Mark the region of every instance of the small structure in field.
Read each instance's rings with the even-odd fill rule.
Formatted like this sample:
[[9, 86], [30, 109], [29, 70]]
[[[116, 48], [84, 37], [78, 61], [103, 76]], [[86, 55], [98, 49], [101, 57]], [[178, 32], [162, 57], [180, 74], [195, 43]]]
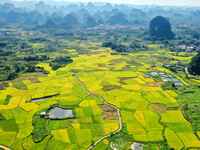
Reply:
[[40, 115], [41, 118], [45, 118], [47, 114], [45, 113], [47, 112], [42, 112]]

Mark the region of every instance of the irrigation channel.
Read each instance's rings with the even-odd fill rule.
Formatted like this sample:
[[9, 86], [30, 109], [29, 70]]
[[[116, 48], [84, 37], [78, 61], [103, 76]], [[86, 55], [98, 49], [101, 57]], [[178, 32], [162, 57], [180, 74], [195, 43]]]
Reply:
[[87, 150], [90, 150], [94, 147], [101, 141], [110, 136], [113, 134], [117, 133], [118, 132], [122, 129], [122, 118], [120, 113], [120, 109], [117, 107], [108, 103], [100, 96], [96, 94], [91, 94], [90, 91], [87, 90], [85, 84], [81, 82], [77, 76], [76, 75], [75, 73], [74, 75], [73, 75], [80, 84], [82, 84], [83, 88], [88, 94], [89, 95], [91, 95], [99, 97], [103, 102], [105, 104], [116, 109], [118, 114], [119, 122], [119, 126], [118, 130], [115, 131], [109, 134], [104, 136], [97, 140], [94, 144], [90, 146]]

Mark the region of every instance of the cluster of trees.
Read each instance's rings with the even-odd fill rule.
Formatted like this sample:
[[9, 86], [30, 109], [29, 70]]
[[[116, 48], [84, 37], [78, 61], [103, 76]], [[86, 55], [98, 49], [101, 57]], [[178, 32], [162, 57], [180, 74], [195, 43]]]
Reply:
[[51, 66], [53, 70], [56, 70], [62, 67], [64, 67], [68, 64], [73, 62], [73, 60], [68, 56], [62, 56], [64, 57], [60, 56], [62, 57], [56, 57], [56, 59], [51, 61], [49, 65]]
[[12, 51], [8, 51], [0, 50], [0, 56], [8, 56], [12, 54]]
[[48, 132], [46, 128], [46, 124], [47, 120], [45, 118], [41, 118], [38, 116], [36, 116], [33, 122], [34, 128], [32, 132], [33, 136], [33, 137], [34, 142], [41, 142], [48, 134]]
[[42, 61], [49, 60], [49, 57], [46, 55], [36, 56], [38, 55], [32, 55], [24, 57], [24, 60], [28, 62], [33, 61]]
[[17, 78], [20, 73], [33, 72], [42, 72], [46, 74], [50, 73], [49, 72], [43, 69], [45, 68], [37, 66], [36, 68], [35, 64], [27, 63], [29, 64], [15, 64], [12, 66], [5, 66], [5, 69], [0, 72], [1, 74], [5, 74], [6, 75], [5, 78], [1, 79], [4, 80], [11, 80]]
[[147, 49], [147, 47], [143, 45], [141, 46], [139, 43], [133, 42], [129, 45], [115, 44], [117, 43], [109, 42], [103, 42], [102, 45], [102, 47], [110, 47], [111, 49], [116, 51], [117, 52], [134, 52], [140, 50]]
[[191, 61], [188, 65], [188, 70], [190, 74], [195, 75], [200, 75], [200, 51], [198, 54], [193, 57], [192, 57]]

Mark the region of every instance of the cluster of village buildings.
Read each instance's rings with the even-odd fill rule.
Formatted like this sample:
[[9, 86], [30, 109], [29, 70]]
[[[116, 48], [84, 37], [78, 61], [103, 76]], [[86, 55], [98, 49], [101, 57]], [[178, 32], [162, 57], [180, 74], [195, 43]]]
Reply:
[[193, 46], [180, 45], [176, 47], [177, 50], [187, 52], [195, 52], [193, 51], [199, 52], [200, 50], [200, 44], [199, 46], [191, 45]]

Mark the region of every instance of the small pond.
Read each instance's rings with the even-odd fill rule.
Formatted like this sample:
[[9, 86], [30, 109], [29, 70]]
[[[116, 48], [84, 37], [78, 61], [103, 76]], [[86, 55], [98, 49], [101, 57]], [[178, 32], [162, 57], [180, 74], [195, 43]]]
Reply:
[[52, 96], [50, 96], [42, 98], [34, 99], [33, 99], [30, 101], [37, 102], [47, 100], [51, 98], [58, 96], [56, 95]]
[[165, 73], [163, 72], [159, 72], [160, 75], [165, 75]]
[[173, 81], [169, 78], [161, 77], [161, 78], [164, 82], [171, 81]]
[[180, 81], [176, 78], [173, 78], [171, 79], [175, 82], [179, 82]]
[[65, 118], [74, 117], [73, 113], [71, 109], [64, 109], [57, 107], [56, 107], [53, 109], [48, 113], [50, 119], [51, 118], [61, 118], [59, 119]]
[[185, 85], [181, 82], [175, 82], [175, 86], [183, 86]]
[[161, 77], [165, 77], [168, 78], [168, 76], [166, 75], [161, 75]]
[[151, 75], [158, 75], [158, 73], [156, 72], [151, 72]]

